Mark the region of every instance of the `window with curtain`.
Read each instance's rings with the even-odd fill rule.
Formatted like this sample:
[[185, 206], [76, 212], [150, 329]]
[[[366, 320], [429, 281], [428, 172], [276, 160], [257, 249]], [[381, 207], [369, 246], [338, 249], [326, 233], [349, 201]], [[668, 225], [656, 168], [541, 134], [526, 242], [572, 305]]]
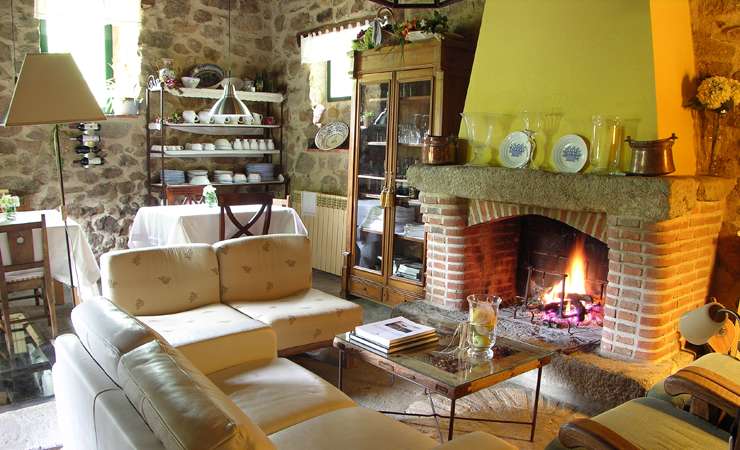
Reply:
[[42, 52], [61, 53], [71, 53], [97, 101], [106, 113], [112, 113], [112, 102], [116, 99], [137, 97], [139, 93], [139, 78], [141, 61], [138, 49], [138, 39], [140, 27], [140, 0], [35, 0], [35, 17], [39, 19], [40, 45]]
[[347, 100], [352, 95], [351, 60], [349, 53], [352, 49], [352, 42], [360, 30], [368, 24], [357, 23], [353, 25], [340, 28], [329, 29], [319, 32], [312, 32], [301, 36], [301, 60], [303, 64], [326, 63], [327, 79], [327, 101]]

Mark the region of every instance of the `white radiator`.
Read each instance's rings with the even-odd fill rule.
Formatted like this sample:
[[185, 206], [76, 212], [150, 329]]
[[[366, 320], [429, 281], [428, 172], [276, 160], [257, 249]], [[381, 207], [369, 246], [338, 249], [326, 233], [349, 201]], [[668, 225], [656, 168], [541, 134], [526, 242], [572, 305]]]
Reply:
[[[312, 249], [312, 268], [338, 275], [341, 275], [346, 232], [346, 223], [347, 197], [302, 191], [295, 191], [291, 197], [291, 205], [298, 213], [308, 230]], [[312, 201], [315, 194], [315, 203]]]

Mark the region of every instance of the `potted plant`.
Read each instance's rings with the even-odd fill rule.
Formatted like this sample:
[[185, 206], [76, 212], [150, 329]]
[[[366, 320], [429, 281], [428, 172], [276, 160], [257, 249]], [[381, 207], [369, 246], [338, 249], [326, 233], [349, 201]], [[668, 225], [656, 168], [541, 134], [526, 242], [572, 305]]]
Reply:
[[11, 195], [7, 194], [3, 194], [0, 198], [0, 209], [4, 214], [5, 220], [10, 221], [14, 220], [17, 209], [20, 205], [20, 200], [18, 196]]

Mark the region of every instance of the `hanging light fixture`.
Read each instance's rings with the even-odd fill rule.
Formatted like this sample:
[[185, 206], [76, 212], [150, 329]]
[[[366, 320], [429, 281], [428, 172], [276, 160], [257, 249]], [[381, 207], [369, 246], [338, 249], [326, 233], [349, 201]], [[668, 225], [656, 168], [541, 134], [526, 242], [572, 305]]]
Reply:
[[252, 116], [246, 105], [236, 95], [236, 91], [230, 80], [231, 74], [231, 55], [230, 51], [231, 39], [231, 0], [229, 0], [228, 5], [227, 44], [227, 64], [226, 81], [224, 84], [222, 96], [217, 100], [210, 110], [211, 117], [219, 115], [243, 115]]
[[416, 8], [439, 8], [448, 6], [461, 0], [371, 0], [373, 2], [389, 8], [405, 8], [409, 9]]

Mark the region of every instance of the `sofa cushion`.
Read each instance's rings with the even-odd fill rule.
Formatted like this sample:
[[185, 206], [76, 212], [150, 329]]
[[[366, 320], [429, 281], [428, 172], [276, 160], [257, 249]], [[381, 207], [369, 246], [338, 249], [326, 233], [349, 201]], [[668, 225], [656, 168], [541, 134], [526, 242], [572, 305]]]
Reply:
[[169, 343], [180, 351], [200, 370], [206, 374], [248, 362], [260, 361], [265, 362], [277, 357], [275, 332], [267, 325], [251, 318], [225, 304], [213, 304], [178, 313], [153, 316], [138, 316], [140, 320], [160, 334]]
[[253, 318], [268, 324], [276, 331], [278, 350], [330, 340], [337, 334], [350, 331], [363, 322], [362, 316], [363, 312], [361, 307], [354, 303], [331, 295], [315, 289], [309, 289], [281, 299], [272, 301], [233, 302], [231, 306]]
[[218, 264], [213, 248], [205, 244], [189, 244], [187, 245], [115, 251], [104, 254], [101, 258], [101, 269], [103, 292], [106, 297], [134, 315], [168, 314], [220, 302]]
[[729, 434], [714, 427], [707, 422], [666, 402], [651, 398], [640, 398], [626, 402], [591, 419], [618, 433], [622, 437], [641, 448], [667, 448], [726, 449], [728, 444]]
[[338, 449], [367, 450], [387, 449], [400, 450], [418, 450], [431, 449], [437, 446], [437, 442], [411, 427], [377, 412], [359, 407], [339, 409], [300, 423], [270, 435], [270, 438], [280, 450], [315, 450]]
[[219, 242], [214, 245], [220, 267], [222, 302], [257, 301], [279, 299], [311, 287], [312, 273], [310, 241], [304, 235], [274, 234], [270, 235], [246, 237]]
[[156, 338], [154, 333], [145, 325], [106, 299], [99, 297], [84, 302], [74, 308], [71, 314], [71, 319], [75, 332], [85, 348], [101, 367], [113, 380], [117, 381], [117, 366], [122, 355], [139, 346]]
[[272, 449], [276, 448], [266, 436], [241, 409], [240, 409], [204, 375], [195, 368], [182, 354], [172, 347], [153, 341], [135, 349], [122, 357], [118, 366], [119, 378], [126, 395], [166, 449]]
[[261, 366], [245, 365], [235, 367], [211, 374], [208, 377], [257, 424], [265, 433], [270, 434], [322, 414], [341, 408], [357, 406], [350, 398], [318, 376], [287, 359], [279, 358]]

